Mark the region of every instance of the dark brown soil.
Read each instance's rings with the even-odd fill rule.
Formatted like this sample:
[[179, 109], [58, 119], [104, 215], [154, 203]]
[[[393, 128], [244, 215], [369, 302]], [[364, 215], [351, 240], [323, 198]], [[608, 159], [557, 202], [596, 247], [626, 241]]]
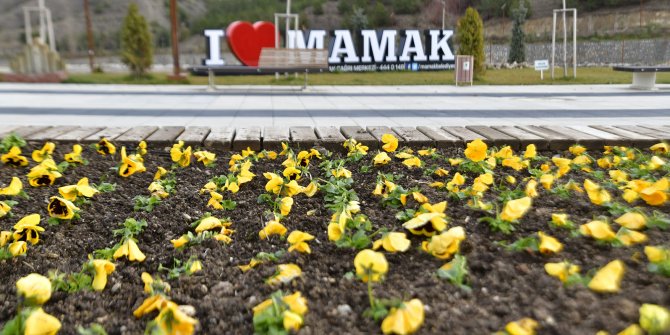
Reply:
[[[235, 231], [231, 245], [211, 241], [176, 252], [169, 241], [189, 231], [189, 224], [210, 210], [206, 206], [209, 196], [198, 194], [199, 189], [213, 176], [226, 174], [230, 153], [220, 153], [218, 167], [207, 169], [198, 164], [177, 171], [177, 191], [150, 213], [133, 211], [133, 197], [145, 194], [158, 165], [168, 167], [172, 164], [159, 147], [146, 157], [147, 172], [122, 179], [110, 169], [117, 163], [110, 158], [100, 156], [87, 147], [84, 154], [92, 164], [69, 169], [51, 188], [30, 188], [25, 177], [29, 168], [0, 167], [0, 183], [7, 183], [13, 175], [21, 178], [30, 197], [13, 209], [14, 218], [0, 218], [0, 229], [9, 231], [19, 218], [32, 213], [41, 213], [45, 230], [38, 245], [29, 247], [28, 256], [0, 263], [0, 325], [14, 316], [16, 305], [15, 281], [32, 272], [46, 275], [49, 270], [68, 272], [78, 271], [88, 254], [117, 243], [111, 232], [128, 217], [145, 220], [150, 224], [138, 239], [140, 248], [148, 257], [142, 264], [119, 261], [104, 292], [55, 293], [44, 309], [61, 320], [64, 334], [76, 334], [76, 326], [100, 323], [111, 334], [141, 334], [151, 317], [135, 319], [131, 313], [146, 297], [140, 277], [141, 272], [157, 273], [160, 264], [171, 265], [174, 259], [186, 260], [193, 254], [203, 262], [203, 271], [171, 281], [171, 297], [177, 304], [194, 306], [201, 334], [253, 334], [251, 309], [277, 289], [263, 282], [276, 271], [273, 264], [265, 264], [244, 274], [236, 266], [246, 264], [258, 251], [272, 252], [288, 248], [288, 242], [279, 239], [259, 240], [258, 233], [265, 221], [266, 205], [259, 205], [255, 199], [264, 192], [263, 172], [281, 170], [281, 158], [274, 161], [260, 160], [251, 170], [258, 176], [233, 196], [238, 205], [235, 210], [216, 212], [217, 216], [230, 216]], [[591, 204], [585, 195], [566, 200], [537, 189], [542, 193], [511, 236], [493, 232], [487, 225], [476, 221], [483, 215], [450, 198], [447, 213], [453, 226], [463, 226], [468, 234], [461, 251], [468, 259], [472, 292], [468, 293], [435, 276], [443, 262], [419, 250], [422, 239], [411, 235], [412, 245], [407, 253], [387, 254], [389, 271], [385, 281], [374, 288], [378, 297], [419, 298], [426, 306], [426, 318], [419, 334], [489, 334], [522, 317], [531, 317], [541, 322], [540, 334], [593, 334], [601, 329], [615, 333], [638, 321], [638, 308], [643, 302], [670, 306], [670, 279], [647, 272], [643, 246], [613, 247], [599, 244], [588, 238], [572, 238], [568, 231], [549, 227], [551, 213], [567, 211], [578, 225], [608, 212]], [[323, 193], [312, 197], [296, 196], [292, 212], [283, 222], [290, 231], [298, 229], [315, 235], [311, 255], [293, 253], [282, 256], [281, 263], [295, 262], [304, 270], [302, 279], [280, 288], [286, 291], [300, 290], [308, 301], [309, 311], [300, 334], [359, 334], [380, 333], [380, 325], [361, 315], [368, 306], [366, 285], [357, 280], [345, 280], [345, 274], [354, 270], [353, 260], [357, 250], [339, 249], [328, 240], [326, 227], [331, 216], [323, 203]], [[437, 177], [424, 175], [421, 169], [409, 170], [396, 160], [392, 165], [359, 174], [360, 164], [347, 167], [354, 173], [355, 189], [361, 199], [361, 209], [375, 225], [401, 231], [401, 222], [395, 219], [396, 210], [382, 207], [379, 198], [371, 196], [378, 170], [403, 174], [397, 183], [407, 188], [418, 187], [434, 203], [448, 199], [446, 193], [428, 187]], [[597, 294], [580, 285], [566, 288], [556, 279], [545, 274], [544, 263], [568, 260], [581, 266], [584, 272], [601, 267], [617, 258], [625, 262], [627, 269], [620, 294]], [[81, 177], [89, 177], [92, 184], [104, 181], [117, 184], [116, 192], [100, 194], [82, 208], [81, 219], [74, 224], [46, 225], [48, 197], [57, 195], [57, 187], [76, 183]], [[503, 240], [513, 241], [539, 231], [545, 231], [565, 243], [565, 250], [555, 256], [506, 251], [495, 242]], [[647, 231], [650, 245], [668, 244], [670, 231]], [[454, 171], [446, 162], [423, 158], [429, 163]], [[310, 171], [314, 178], [323, 177], [314, 160]], [[59, 162], [67, 146], [60, 145], [55, 156]], [[448, 157], [462, 155], [462, 150], [443, 152]], [[496, 173], [513, 171], [506, 168], [497, 168]], [[579, 180], [584, 176], [576, 172], [572, 177]], [[527, 173], [515, 173], [520, 181]]]

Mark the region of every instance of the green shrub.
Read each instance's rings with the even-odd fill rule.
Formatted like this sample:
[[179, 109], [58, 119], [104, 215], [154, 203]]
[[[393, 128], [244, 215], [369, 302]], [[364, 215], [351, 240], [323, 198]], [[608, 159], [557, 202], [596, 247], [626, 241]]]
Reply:
[[153, 62], [153, 48], [152, 37], [147, 23], [144, 17], [140, 14], [136, 3], [131, 3], [128, 9], [128, 12], [123, 24], [121, 31], [121, 61], [128, 66], [135, 77], [142, 77], [151, 66]]
[[470, 55], [474, 56], [474, 74], [476, 78], [480, 76], [485, 72], [484, 63], [484, 30], [482, 20], [477, 10], [471, 7], [469, 7], [463, 16], [458, 20], [456, 33], [459, 45], [458, 54], [461, 55]]

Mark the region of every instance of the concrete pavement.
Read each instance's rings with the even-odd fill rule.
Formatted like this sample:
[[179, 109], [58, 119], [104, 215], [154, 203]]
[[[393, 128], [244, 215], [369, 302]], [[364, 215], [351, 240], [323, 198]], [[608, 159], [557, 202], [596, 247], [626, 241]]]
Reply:
[[518, 125], [586, 125], [670, 124], [670, 85], [659, 85], [658, 91], [633, 91], [626, 85], [486, 86], [461, 87], [447, 86], [313, 86], [304, 92], [294, 87], [276, 86], [220, 86], [216, 92], [208, 92], [204, 86], [71, 85], [0, 83], [0, 115], [4, 124], [29, 125], [130, 126], [138, 125], [179, 126], [344, 126], [348, 125], [371, 126]]

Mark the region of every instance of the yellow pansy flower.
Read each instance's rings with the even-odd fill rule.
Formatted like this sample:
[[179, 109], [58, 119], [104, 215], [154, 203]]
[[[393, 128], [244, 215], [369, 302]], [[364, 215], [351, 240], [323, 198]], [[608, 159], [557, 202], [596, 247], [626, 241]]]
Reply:
[[670, 331], [670, 310], [661, 306], [652, 304], [643, 304], [639, 309], [640, 316], [639, 321], [640, 327], [645, 330], [649, 334], [664, 334]]
[[0, 201], [0, 218], [4, 217], [5, 216], [11, 211], [11, 207], [6, 203], [2, 201]]
[[412, 157], [404, 160], [403, 160], [402, 164], [410, 168], [415, 167], [421, 167], [422, 165], [422, 161], [417, 157]]
[[580, 273], [580, 267], [569, 262], [565, 261], [558, 263], [546, 263], [544, 267], [546, 272], [550, 275], [558, 279], [564, 284], [570, 276], [576, 274]]
[[383, 235], [381, 239], [376, 240], [373, 244], [373, 250], [377, 250], [382, 246], [386, 251], [394, 253], [397, 252], [403, 252], [409, 249], [411, 243], [409, 239], [407, 239], [406, 234], [401, 232], [391, 232]]
[[146, 169], [140, 157], [133, 155], [127, 155], [125, 145], [121, 150], [121, 163], [119, 167], [119, 175], [123, 177], [128, 177], [136, 173], [145, 172]]
[[221, 203], [223, 199], [223, 195], [217, 192], [212, 191], [211, 193], [210, 191], [210, 198], [207, 204], [208, 207], [211, 207], [218, 210], [222, 210], [223, 208], [222, 204]]
[[346, 168], [340, 167], [336, 169], [332, 169], [331, 172], [332, 175], [337, 178], [351, 178], [352, 174], [351, 171], [347, 170]]
[[23, 241], [16, 241], [12, 243], [8, 246], [9, 253], [10, 252], [14, 258], [15, 257], [16, 257], [24, 255], [27, 251], [27, 243]]
[[216, 161], [216, 155], [213, 153], [205, 150], [201, 150], [193, 153], [193, 155], [196, 159], [198, 162], [202, 162], [205, 166], [208, 166], [212, 164]]
[[25, 321], [24, 335], [56, 335], [59, 331], [62, 325], [59, 320], [55, 317], [45, 312], [44, 312], [42, 308], [38, 308], [33, 310]]
[[72, 185], [64, 186], [59, 188], [59, 192], [64, 199], [71, 201], [75, 201], [77, 197], [81, 196], [89, 198], [100, 192], [98, 190], [90, 186], [88, 178], [85, 177], [80, 179], [76, 185]]
[[265, 190], [268, 192], [271, 192], [277, 195], [280, 191], [284, 182], [283, 178], [277, 175], [277, 174], [267, 172], [263, 174], [266, 179], [268, 179], [268, 181], [265, 186]]
[[599, 293], [617, 293], [620, 289], [620, 284], [623, 278], [625, 270], [625, 264], [620, 260], [615, 260], [602, 267], [604, 268], [599, 269], [589, 283], [588, 287], [592, 290]]
[[7, 187], [1, 188], [0, 189], [0, 195], [13, 196], [20, 194], [23, 189], [23, 184], [21, 181], [18, 177], [12, 177], [12, 179], [10, 183]]
[[386, 152], [379, 152], [373, 159], [373, 163], [375, 166], [384, 165], [390, 162], [392, 160], [391, 159]]
[[292, 197], [285, 197], [281, 199], [280, 204], [280, 211], [282, 216], [288, 216], [294, 203], [294, 201]]
[[313, 240], [315, 237], [311, 234], [296, 230], [290, 233], [287, 239], [287, 241], [290, 245], [287, 252], [297, 251], [301, 253], [305, 253], [310, 254], [311, 250], [307, 242]]
[[660, 168], [667, 163], [661, 158], [657, 156], [652, 156], [647, 165], [647, 168], [650, 170], [656, 170]]
[[467, 143], [467, 147], [464, 153], [467, 158], [475, 162], [479, 162], [484, 160], [486, 158], [488, 146], [480, 139], [473, 140], [475, 141]]
[[642, 214], [634, 212], [629, 212], [624, 214], [618, 218], [614, 220], [614, 222], [626, 228], [634, 230], [639, 230], [645, 228], [647, 220], [645, 216]]
[[394, 152], [398, 147], [398, 140], [394, 135], [390, 134], [383, 134], [381, 138], [382, 143], [384, 143], [381, 148], [387, 152]]
[[300, 315], [289, 310], [282, 313], [283, 320], [282, 324], [285, 330], [291, 332], [297, 332], [303, 324], [303, 319]]
[[93, 282], [92, 283], [92, 288], [96, 291], [100, 292], [104, 289], [107, 283], [107, 276], [114, 272], [115, 268], [115, 264], [106, 260], [96, 259], [91, 261], [95, 273]]
[[643, 189], [639, 192], [640, 197], [648, 204], [652, 206], [660, 206], [664, 204], [667, 200], [668, 196], [667, 192], [670, 186], [668, 181], [665, 177], [660, 179], [654, 183], [650, 186]]
[[359, 252], [354, 259], [354, 263], [357, 275], [363, 282], [367, 283], [368, 281], [375, 282], [379, 282], [388, 270], [388, 262], [383, 254], [369, 249], [366, 249]]
[[524, 318], [519, 320], [508, 323], [505, 327], [505, 331], [510, 335], [536, 335], [536, 330], [539, 326], [538, 322], [530, 318]]
[[83, 164], [84, 160], [81, 155], [83, 150], [82, 146], [78, 144], [74, 144], [72, 148], [72, 152], [64, 154], [64, 160], [69, 163], [74, 163]]
[[611, 202], [611, 197], [608, 191], [602, 188], [602, 187], [588, 179], [584, 180], [584, 188], [586, 191], [588, 196], [592, 203], [598, 205], [602, 205]]
[[51, 142], [46, 142], [42, 148], [38, 150], [34, 150], [32, 154], [32, 158], [35, 162], [39, 163], [48, 158], [52, 155], [55, 148], [55, 144]]
[[562, 227], [567, 226], [569, 223], [568, 214], [564, 214], [554, 213], [551, 216], [551, 222], [557, 226]]
[[132, 238], [129, 238], [117, 249], [113, 255], [114, 260], [125, 256], [130, 262], [134, 261], [143, 262], [147, 257], [142, 253], [137, 244]]
[[218, 218], [211, 216], [210, 216], [201, 220], [197, 227], [195, 228], [195, 232], [198, 233], [223, 227], [225, 225]]
[[537, 187], [538, 182], [534, 179], [530, 179], [527, 183], [526, 185], [525, 192], [526, 196], [529, 197], [533, 198], [538, 196]]
[[586, 152], [586, 148], [580, 145], [574, 145], [570, 147], [569, 150], [573, 155], [578, 156]]
[[48, 278], [36, 273], [32, 273], [19, 279], [16, 283], [17, 293], [25, 298], [26, 301], [31, 305], [35, 304], [38, 305], [42, 305], [50, 299], [52, 291], [51, 283]]
[[5, 247], [9, 241], [13, 240], [12, 233], [13, 232], [7, 231], [0, 231], [0, 248]]
[[598, 240], [610, 241], [616, 238], [615, 232], [611, 229], [610, 225], [606, 222], [598, 220], [595, 220], [580, 226], [580, 232], [584, 235], [592, 237]]
[[514, 156], [512, 157], [503, 159], [502, 164], [502, 166], [507, 167], [509, 167], [515, 170], [515, 171], [519, 171], [524, 168], [524, 164], [522, 162], [521, 158], [517, 157], [518, 156]]
[[648, 238], [645, 234], [632, 230], [625, 228], [621, 228], [617, 234], [617, 238], [623, 245], [628, 246], [634, 244], [646, 242]]
[[668, 143], [662, 142], [660, 143], [658, 143], [650, 147], [650, 150], [656, 153], [659, 153], [664, 154], [669, 152], [670, 150], [670, 146]]
[[58, 219], [65, 220], [71, 220], [80, 209], [76, 206], [70, 201], [59, 197], [52, 196], [49, 203], [47, 208], [50, 216]]
[[102, 138], [96, 145], [96, 151], [102, 155], [114, 155], [116, 152], [116, 147], [109, 141], [106, 138]]
[[302, 275], [302, 271], [300, 267], [295, 264], [292, 263], [288, 264], [279, 264], [277, 267], [277, 273], [265, 281], [268, 285], [276, 285], [282, 283], [287, 284], [294, 280]]
[[415, 332], [420, 328], [424, 321], [424, 304], [418, 299], [411, 299], [413, 300], [403, 302], [400, 307], [391, 309], [383, 321], [381, 327], [383, 334], [410, 334]]
[[554, 237], [547, 235], [540, 231], [538, 235], [540, 239], [539, 250], [542, 254], [553, 254], [558, 253], [563, 250], [563, 244], [559, 240]]
[[276, 219], [269, 221], [264, 228], [260, 231], [259, 232], [259, 236], [261, 240], [268, 238], [273, 235], [277, 235], [284, 236], [287, 232], [287, 228], [283, 225]]
[[158, 180], [162, 179], [168, 172], [165, 168], [159, 166], [154, 176], [153, 180], [157, 181]]
[[258, 260], [254, 258], [252, 258], [250, 262], [247, 264], [243, 265], [239, 265], [238, 267], [243, 273], [248, 271], [257, 266], [263, 263], [263, 261]]
[[664, 262], [670, 260], [670, 250], [662, 247], [654, 246], [645, 246], [644, 252], [648, 259], [652, 263], [659, 263]]
[[422, 204], [419, 210], [415, 215], [416, 216], [403, 224], [403, 228], [410, 230], [413, 234], [418, 235], [433, 236], [436, 232], [440, 232], [446, 229], [448, 223], [447, 221], [445, 212], [447, 205], [446, 201], [445, 201], [432, 205], [428, 203]]
[[201, 271], [203, 267], [201, 261], [197, 260], [193, 262], [190, 267], [189, 270], [190, 273], [193, 273]]
[[170, 241], [175, 249], [179, 248], [187, 244], [190, 240], [188, 236], [189, 235], [183, 235], [178, 239], [174, 239]]
[[39, 226], [41, 218], [39, 214], [31, 214], [23, 218], [17, 223], [13, 226], [14, 232], [12, 238], [16, 241], [22, 239], [25, 235], [25, 240], [33, 245], [37, 244], [39, 241], [39, 233], [44, 231], [45, 229]]
[[171, 149], [170, 153], [172, 161], [176, 163], [182, 167], [189, 167], [191, 160], [191, 154], [192, 150], [190, 145], [185, 149], [183, 149], [184, 141], [180, 141], [174, 144]]
[[446, 259], [451, 258], [451, 256], [459, 251], [460, 243], [466, 239], [465, 230], [461, 227], [454, 227], [440, 234], [432, 236], [430, 240], [422, 242], [422, 250], [440, 259]]
[[[165, 304], [169, 301], [163, 295], [157, 294], [158, 295], [153, 295], [145, 299], [141, 305], [137, 309], [133, 311], [133, 315], [137, 318], [139, 318], [154, 311], [155, 310], [159, 310]], [[146, 289], [146, 281], [145, 283], [145, 291]], [[142, 277], [144, 280], [144, 275]]]
[[301, 175], [302, 171], [293, 166], [288, 166], [282, 171], [283, 176], [289, 180], [300, 180]]
[[519, 199], [508, 201], [505, 205], [502, 212], [501, 211], [500, 218], [503, 220], [511, 222], [520, 219], [530, 208], [532, 203], [532, 199], [528, 196]]
[[6, 153], [0, 156], [0, 161], [4, 164], [9, 165], [15, 167], [20, 167], [27, 166], [29, 163], [27, 158], [21, 155], [21, 151], [20, 147], [14, 146]]
[[336, 221], [331, 221], [328, 226], [327, 230], [329, 239], [331, 241], [337, 241], [341, 239], [343, 232], [343, 231], [340, 227], [339, 223]]
[[554, 176], [550, 174], [545, 174], [540, 177], [540, 182], [545, 189], [550, 191], [554, 182]]
[[157, 328], [161, 330], [156, 333], [172, 335], [192, 335], [195, 331], [195, 327], [198, 323], [198, 321], [190, 317], [180, 310], [178, 305], [172, 302], [168, 301], [162, 304], [159, 315], [155, 319]]
[[34, 187], [39, 187], [44, 186], [53, 185], [56, 179], [62, 177], [62, 175], [59, 171], [55, 163], [52, 159], [45, 159], [43, 162], [31, 169], [27, 176], [30, 185]]
[[628, 175], [626, 172], [619, 170], [609, 170], [609, 175], [612, 180], [617, 183], [624, 183], [628, 182]]
[[524, 158], [527, 159], [532, 159], [536, 157], [537, 155], [536, 150], [536, 146], [533, 144], [528, 144], [524, 153]]

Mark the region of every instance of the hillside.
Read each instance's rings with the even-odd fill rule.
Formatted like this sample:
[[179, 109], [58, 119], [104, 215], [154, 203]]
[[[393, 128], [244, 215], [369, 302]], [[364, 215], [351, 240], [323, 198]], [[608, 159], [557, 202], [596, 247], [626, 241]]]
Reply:
[[[442, 23], [442, 2], [438, 0], [293, 0], [293, 11], [301, 14], [301, 25], [306, 28], [374, 28], [379, 27], [402, 28], [413, 27], [420, 28], [439, 27]], [[670, 30], [670, 0], [644, 0], [645, 23], [642, 27], [636, 24], [639, 10], [638, 6], [625, 5], [638, 0], [580, 0], [580, 9], [590, 9], [591, 4], [607, 1], [611, 6], [600, 5], [597, 11], [587, 12], [580, 10], [580, 35], [586, 37], [623, 34], [631, 36], [658, 36]], [[185, 52], [200, 52], [204, 46], [198, 32], [205, 28], [224, 27], [233, 20], [273, 20], [273, 13], [285, 11], [285, 0], [179, 0], [183, 39], [181, 48]], [[129, 2], [135, 1], [151, 25], [157, 47], [169, 47], [168, 0], [90, 0], [98, 54], [114, 54], [118, 46], [118, 32]], [[83, 55], [86, 49], [86, 39], [81, 0], [46, 0], [47, 7], [52, 10], [59, 50], [66, 56]], [[505, 7], [498, 7], [502, 3], [507, 3], [511, 6], [521, 0], [461, 0], [447, 2], [446, 27], [454, 27], [458, 15], [463, 12], [468, 4], [477, 5], [486, 21], [486, 35], [496, 40], [504, 39], [511, 27]], [[37, 6], [37, 0], [1, 0], [0, 8], [0, 57], [5, 59], [19, 50], [25, 38], [23, 34], [23, 5]], [[530, 38], [541, 39], [546, 38], [552, 10], [560, 6], [561, 0], [524, 0], [532, 9], [528, 28]]]

